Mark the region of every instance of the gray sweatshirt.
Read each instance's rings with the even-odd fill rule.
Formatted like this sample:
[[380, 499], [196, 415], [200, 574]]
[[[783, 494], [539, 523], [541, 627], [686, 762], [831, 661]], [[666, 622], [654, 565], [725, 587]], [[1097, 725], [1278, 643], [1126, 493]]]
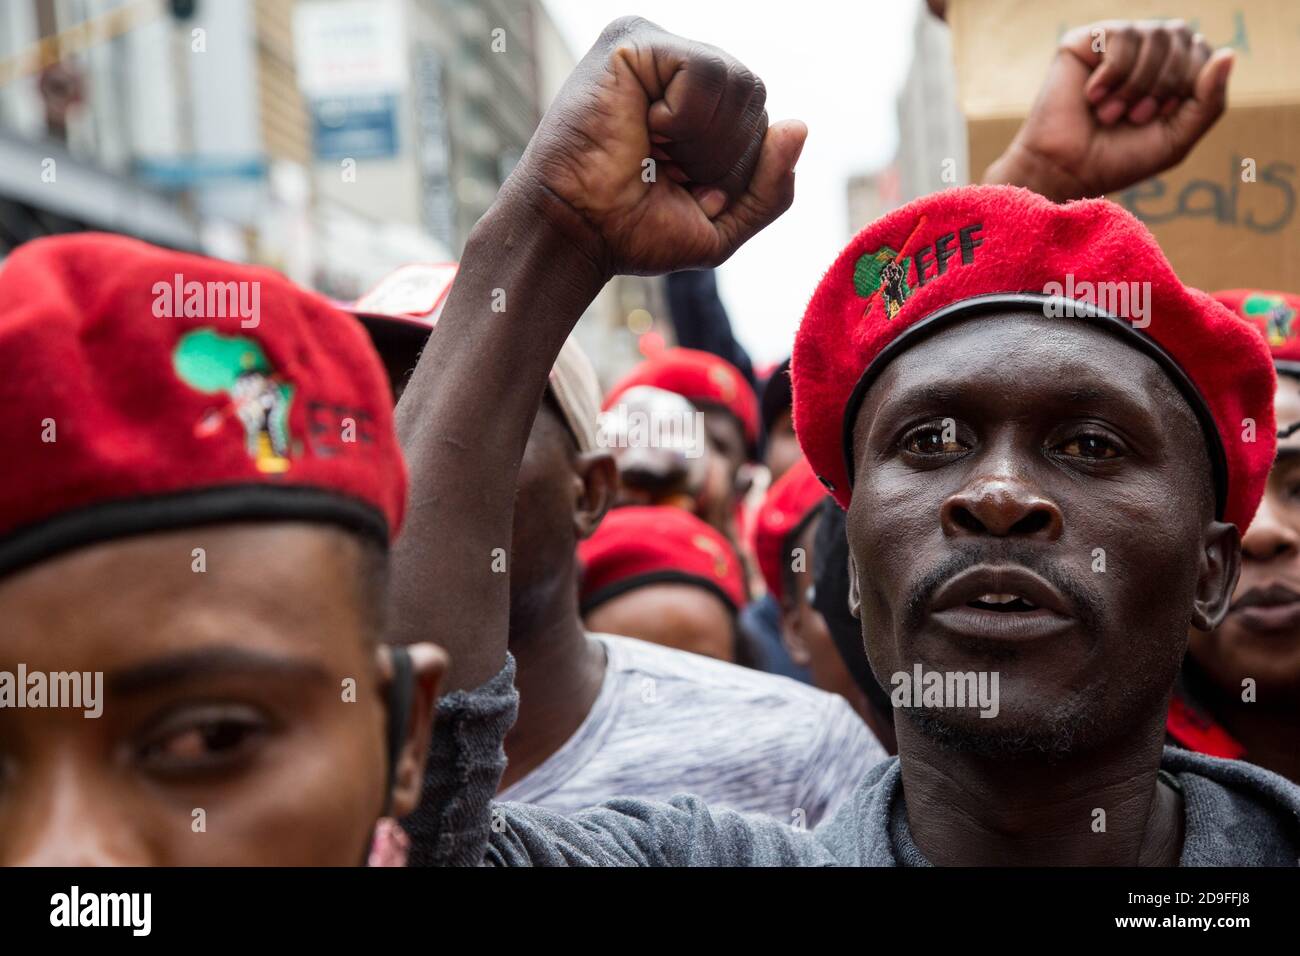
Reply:
[[[502, 741], [518, 710], [512, 659], [497, 676], [473, 692], [459, 692], [441, 699], [420, 808], [403, 823], [412, 838], [411, 865], [595, 866], [928, 866], [912, 840], [907, 823], [898, 757], [874, 766], [832, 817], [814, 830], [799, 830], [769, 817], [711, 808], [693, 796], [678, 796], [665, 803], [623, 797], [568, 816], [526, 805], [492, 802], [505, 764]], [[1160, 765], [1182, 786], [1186, 817], [1181, 866], [1300, 865], [1300, 788], [1275, 774], [1252, 765], [1166, 748]]]

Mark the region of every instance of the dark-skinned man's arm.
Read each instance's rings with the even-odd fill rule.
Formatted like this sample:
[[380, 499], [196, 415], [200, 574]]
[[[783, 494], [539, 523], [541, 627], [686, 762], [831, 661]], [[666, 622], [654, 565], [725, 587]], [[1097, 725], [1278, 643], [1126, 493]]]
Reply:
[[394, 549], [389, 638], [403, 642], [432, 639], [450, 651], [449, 694], [442, 703], [421, 808], [406, 824], [415, 837], [413, 862], [478, 863], [488, 843], [490, 803], [501, 768], [500, 739], [513, 716], [506, 660], [509, 576], [494, 569], [510, 551], [518, 466], [553, 363], [566, 336], [606, 280], [618, 273], [652, 274], [718, 264], [788, 207], [793, 197], [793, 169], [807, 132], [797, 121], [768, 126], [763, 84], [723, 51], [669, 34], [644, 20], [623, 18], [608, 27], [562, 89], [493, 206], [471, 233], [450, 298], [397, 409], [397, 423], [412, 478], [406, 526]]
[[1223, 113], [1233, 57], [1231, 49], [1214, 50], [1182, 21], [1104, 21], [1070, 30], [1062, 39], [1034, 105], [1010, 146], [986, 171], [982, 181], [1025, 186], [1057, 202], [1099, 196], [1125, 189], [1179, 163]]
[[675, 36], [643, 20], [628, 18], [611, 23], [565, 84], [493, 206], [471, 233], [450, 298], [397, 409], [397, 425], [411, 473], [412, 492], [404, 532], [395, 547], [391, 613], [395, 641], [435, 640], [452, 654], [447, 689], [474, 688], [498, 672], [505, 660], [508, 613], [508, 574], [493, 572], [494, 558], [509, 554], [516, 478], [523, 450], [554, 359], [566, 336], [601, 287], [613, 274], [653, 274], [718, 264], [787, 208], [793, 197], [793, 168], [807, 130], [797, 121], [768, 126], [763, 84], [721, 50]]

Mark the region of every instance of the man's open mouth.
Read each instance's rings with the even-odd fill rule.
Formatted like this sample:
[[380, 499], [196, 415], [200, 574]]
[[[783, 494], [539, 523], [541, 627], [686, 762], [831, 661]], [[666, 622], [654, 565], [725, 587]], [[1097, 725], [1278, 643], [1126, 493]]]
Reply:
[[1012, 593], [988, 593], [966, 603], [968, 607], [999, 612], [1020, 612], [1037, 610], [1038, 606], [1028, 599], [1020, 595]]
[[1011, 640], [1028, 640], [1062, 632], [1073, 624], [1073, 616], [1068, 600], [1048, 581], [1023, 567], [982, 565], [968, 569], [955, 576], [938, 589], [931, 603], [930, 619], [942, 628], [959, 636]]

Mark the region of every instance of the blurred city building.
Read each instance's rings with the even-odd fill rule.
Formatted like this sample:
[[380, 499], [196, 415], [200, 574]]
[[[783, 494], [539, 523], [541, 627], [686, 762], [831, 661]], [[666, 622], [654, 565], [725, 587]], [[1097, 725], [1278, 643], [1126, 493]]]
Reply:
[[848, 233], [850, 238], [873, 221], [901, 204], [900, 179], [896, 162], [892, 162], [877, 172], [854, 175], [849, 178], [846, 190], [848, 205]]
[[199, 226], [191, 198], [144, 180], [137, 163], [148, 158], [181, 156], [188, 152], [195, 132], [192, 113], [182, 107], [190, 78], [172, 49], [182, 38], [163, 2], [119, 4], [14, 0], [0, 5], [0, 255], [25, 240], [51, 233], [91, 228], [125, 232], [183, 248], [199, 247]]
[[[458, 259], [467, 236], [521, 156], [546, 107], [576, 62], [540, 0], [7, 0], [0, 4], [0, 258], [21, 242], [53, 233], [90, 229], [122, 232], [169, 246], [270, 265], [336, 299], [355, 298], [402, 262]], [[666, 312], [658, 282], [628, 277], [609, 284], [577, 330], [605, 377], [611, 379], [637, 358], [640, 335], [664, 331]]]
[[950, 28], [924, 4], [919, 4], [912, 34], [911, 62], [895, 103], [899, 138], [896, 155], [884, 168], [851, 176], [846, 185], [849, 236], [854, 235], [866, 225], [900, 205], [927, 194], [969, 181], [967, 135], [958, 99]]
[[912, 61], [897, 100], [899, 146], [895, 162], [899, 179], [899, 201], [904, 203], [951, 186], [968, 182], [966, 130], [958, 99], [950, 28], [922, 4], [918, 8], [912, 39]]

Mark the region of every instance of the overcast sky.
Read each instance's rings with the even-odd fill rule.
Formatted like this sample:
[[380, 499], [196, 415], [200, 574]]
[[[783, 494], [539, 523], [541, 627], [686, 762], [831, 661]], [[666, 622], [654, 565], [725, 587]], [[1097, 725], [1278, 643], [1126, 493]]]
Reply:
[[788, 213], [744, 247], [719, 270], [719, 285], [736, 333], [757, 363], [779, 360], [789, 352], [796, 327], [816, 283], [849, 238], [845, 186], [849, 176], [887, 164], [896, 149], [895, 96], [909, 64], [911, 32], [919, 0], [748, 0], [644, 0], [628, 5], [607, 0], [544, 0], [576, 57], [585, 52], [607, 22], [624, 13], [641, 14], [669, 30], [722, 47], [755, 71], [767, 85], [769, 118], [800, 118], [810, 127], [809, 139], [799, 163], [795, 203]]

